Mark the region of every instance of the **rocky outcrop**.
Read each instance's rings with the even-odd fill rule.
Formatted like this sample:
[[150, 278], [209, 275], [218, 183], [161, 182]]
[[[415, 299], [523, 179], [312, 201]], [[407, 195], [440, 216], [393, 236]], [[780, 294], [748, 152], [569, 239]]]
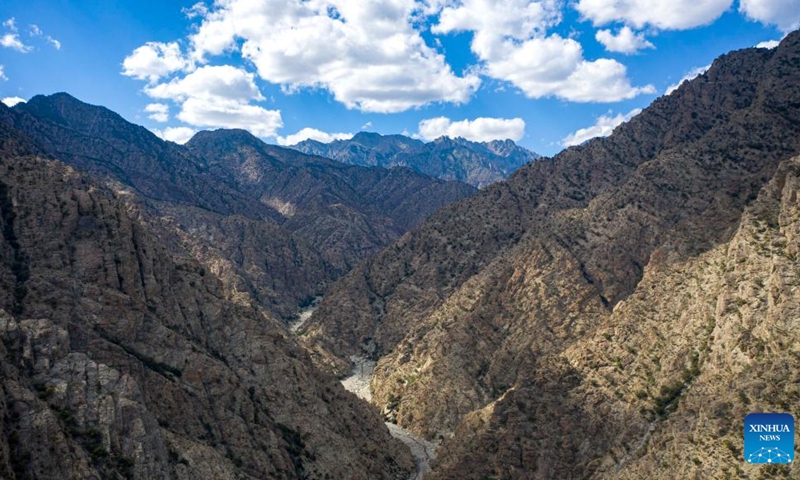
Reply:
[[0, 392], [0, 463], [3, 478], [406, 478], [414, 465], [406, 449], [391, 437], [377, 414], [343, 389], [337, 380], [314, 369], [305, 353], [279, 323], [252, 308], [226, 300], [222, 284], [193, 258], [174, 258], [144, 222], [139, 211], [119, 199], [120, 195], [62, 163], [28, 154], [28, 141], [8, 127], [0, 128], [0, 218], [2, 225], [0, 268], [0, 363], [3, 380]]
[[[374, 402], [402, 426], [430, 438], [451, 438], [440, 450], [433, 478], [583, 478], [589, 476], [663, 477], [688, 461], [683, 477], [718, 478], [731, 462], [665, 456], [667, 450], [678, 456], [677, 432], [699, 418], [730, 426], [730, 410], [695, 410], [701, 406], [731, 402], [714, 395], [732, 389], [742, 377], [716, 370], [698, 394], [695, 409], [676, 416], [677, 398], [702, 379], [701, 365], [712, 342], [708, 306], [688, 304], [706, 293], [648, 277], [723, 251], [741, 231], [745, 211], [773, 177], [782, 190], [786, 169], [777, 165], [800, 152], [800, 75], [800, 34], [794, 32], [776, 50], [754, 49], [734, 52], [718, 59], [708, 72], [663, 98], [609, 136], [525, 166], [507, 181], [484, 188], [478, 195], [445, 209], [333, 285], [309, 323], [307, 341], [343, 359], [363, 353], [379, 359], [372, 385]], [[705, 430], [691, 432], [698, 445], [706, 445], [735, 431]], [[649, 312], [623, 318], [623, 313], [638, 295]], [[627, 387], [629, 371], [647, 365], [641, 374], [649, 383]], [[754, 388], [744, 394], [766, 406], [780, 404]], [[717, 306], [720, 293], [709, 293], [708, 305]], [[735, 341], [727, 340], [731, 356], [736, 356]], [[758, 320], [767, 323], [779, 313]]]
[[677, 263], [668, 245], [656, 251], [635, 291], [598, 325], [594, 331], [558, 354], [531, 360], [531, 368], [499, 399], [465, 417], [453, 438], [440, 451], [436, 478], [541, 478], [557, 476], [561, 478], [755, 478], [762, 473], [784, 476], [793, 472], [789, 465], [766, 467], [746, 464], [743, 457], [742, 428], [744, 416], [752, 412], [784, 412], [800, 415], [797, 371], [800, 367], [799, 293], [797, 287], [800, 270], [797, 266], [800, 174], [800, 156], [781, 164], [773, 178], [746, 211], [732, 239], [702, 254]]
[[539, 155], [518, 146], [511, 140], [496, 140], [488, 142], [474, 142], [461, 138], [441, 137], [431, 142], [427, 143], [400, 135], [382, 135], [375, 133], [361, 132], [348, 140], [337, 140], [327, 144], [312, 140], [306, 140], [290, 147], [302, 152], [326, 157], [349, 164], [391, 167], [392, 166], [406, 166], [424, 174], [446, 180], [457, 180], [480, 188], [506, 178], [523, 165], [537, 159]]
[[299, 306], [318, 295], [335, 279], [446, 204], [474, 193], [468, 185], [437, 180], [402, 169], [392, 170], [349, 166], [265, 144], [245, 131], [202, 132], [185, 147], [162, 141], [146, 129], [129, 123], [105, 108], [85, 104], [65, 94], [36, 97], [3, 113], [4, 122], [26, 133], [51, 155], [102, 180], [130, 205], [136, 207], [173, 254], [192, 256], [223, 281], [227, 298], [242, 304], [252, 304], [286, 321], [294, 317]]

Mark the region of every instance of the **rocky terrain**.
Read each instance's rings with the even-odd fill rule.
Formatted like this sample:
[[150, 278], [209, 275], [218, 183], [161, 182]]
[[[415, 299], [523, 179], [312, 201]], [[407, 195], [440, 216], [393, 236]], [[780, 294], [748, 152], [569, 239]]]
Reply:
[[788, 468], [747, 466], [741, 460], [741, 431], [744, 414], [753, 411], [785, 411], [798, 414], [795, 384], [800, 361], [797, 350], [796, 228], [800, 127], [800, 33], [792, 33], [775, 49], [748, 49], [721, 56], [706, 73], [662, 98], [611, 135], [524, 166], [507, 181], [485, 187], [479, 194], [443, 210], [334, 284], [307, 326], [306, 341], [341, 372], [352, 354], [378, 360], [372, 383], [372, 401], [401, 426], [430, 439], [444, 439], [430, 478], [747, 478], [798, 473]]
[[[414, 467], [407, 449], [390, 435], [376, 411], [346, 392], [336, 379], [317, 371], [283, 325], [256, 308], [228, 300], [224, 286], [207, 268], [189, 256], [176, 256], [150, 228], [141, 207], [126, 200], [127, 191], [118, 191], [62, 163], [42, 156], [43, 149], [5, 123], [0, 126], [0, 353], [0, 477], [10, 479], [191, 478], [320, 478], [406, 479]], [[7, 118], [9, 111], [0, 105], [0, 115]]]
[[382, 135], [375, 133], [361, 132], [348, 140], [336, 140], [327, 144], [314, 140], [307, 140], [289, 147], [305, 153], [327, 157], [347, 164], [390, 167], [395, 166], [407, 166], [421, 173], [446, 180], [456, 180], [467, 183], [479, 188], [504, 179], [525, 164], [537, 159], [539, 155], [518, 146], [511, 140], [496, 140], [488, 142], [474, 142], [461, 138], [441, 137], [431, 142], [427, 143], [401, 135]]
[[265, 144], [247, 132], [236, 130], [201, 132], [185, 146], [163, 141], [144, 128], [129, 123], [106, 108], [88, 105], [66, 94], [39, 96], [2, 113], [0, 120], [31, 136], [46, 153], [100, 179], [131, 206], [136, 205], [172, 254], [192, 257], [223, 281], [227, 298], [244, 305], [252, 304], [288, 322], [296, 313], [296, 309], [320, 294], [334, 280], [446, 204], [473, 194], [474, 189], [464, 184], [437, 180], [403, 169], [367, 168], [347, 165]]

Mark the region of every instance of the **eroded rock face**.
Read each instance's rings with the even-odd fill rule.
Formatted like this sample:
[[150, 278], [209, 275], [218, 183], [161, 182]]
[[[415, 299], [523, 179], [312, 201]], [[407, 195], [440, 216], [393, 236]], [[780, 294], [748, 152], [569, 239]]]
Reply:
[[[742, 426], [744, 417], [751, 412], [784, 412], [799, 415], [800, 319], [800, 270], [797, 266], [800, 175], [800, 156], [782, 163], [754, 203], [747, 208], [731, 240], [697, 256], [674, 262], [667, 247], [656, 251], [637, 288], [594, 331], [561, 352], [532, 360], [532, 366], [503, 397], [464, 418], [454, 436], [439, 452], [438, 470], [431, 478], [479, 478], [484, 475], [506, 478], [584, 477], [609, 478], [719, 478], [760, 475], [764, 467], [743, 462]], [[790, 474], [793, 468], [775, 465], [772, 473]]]
[[305, 352], [277, 321], [250, 306], [228, 300], [223, 286], [206, 268], [188, 256], [174, 257], [142, 220], [135, 207], [118, 199], [120, 195], [61, 163], [25, 154], [29, 142], [5, 126], [0, 129], [0, 208], [3, 238], [0, 250], [0, 366], [2, 370], [0, 455], [3, 478], [406, 478], [414, 464], [405, 448], [391, 437], [377, 414], [344, 390], [336, 379], [314, 370]]
[[320, 294], [334, 280], [443, 206], [472, 194], [475, 190], [468, 185], [438, 180], [403, 169], [387, 169], [350, 166], [266, 144], [243, 130], [224, 130], [200, 133], [185, 146], [162, 141], [144, 128], [129, 123], [106, 108], [87, 105], [66, 94], [37, 97], [4, 113], [4, 121], [31, 136], [48, 154], [102, 180], [141, 215], [174, 255], [189, 255], [222, 280], [227, 299], [243, 304], [252, 304], [288, 322], [295, 314], [298, 306]]
[[[704, 290], [726, 280], [724, 272], [709, 273], [696, 290], [652, 279], [718, 251], [740, 235], [745, 211], [773, 178], [782, 189], [786, 168], [777, 165], [800, 152], [800, 109], [800, 37], [795, 32], [775, 50], [754, 49], [731, 53], [718, 59], [707, 73], [660, 100], [609, 136], [530, 164], [509, 179], [444, 210], [332, 286], [308, 326], [307, 340], [318, 349], [342, 358], [365, 353], [379, 359], [373, 382], [373, 402], [392, 413], [400, 425], [430, 438], [445, 437], [433, 478], [582, 478], [588, 476], [669, 477], [670, 467], [677, 461], [689, 476], [712, 478], [733, 467], [733, 458], [698, 463], [678, 456], [684, 445], [672, 434], [697, 419], [699, 406], [726, 403], [714, 394], [736, 388], [744, 378], [730, 373], [707, 377], [707, 387], [689, 390], [698, 394], [696, 406], [680, 415], [674, 412], [676, 395], [703, 379], [702, 366], [715, 337], [709, 337], [720, 294]], [[692, 432], [699, 446], [739, 431], [729, 425], [740, 411], [704, 409], [701, 418], [713, 418], [715, 429]], [[651, 349], [662, 365], [647, 365], [648, 386], [627, 391], [629, 368], [648, 363]], [[655, 316], [623, 314], [637, 295]], [[748, 394], [749, 401], [778, 406], [764, 392]], [[758, 321], [768, 323], [780, 315], [772, 312]], [[732, 341], [725, 356], [739, 356]], [[589, 351], [595, 352], [592, 360], [575, 360]]]

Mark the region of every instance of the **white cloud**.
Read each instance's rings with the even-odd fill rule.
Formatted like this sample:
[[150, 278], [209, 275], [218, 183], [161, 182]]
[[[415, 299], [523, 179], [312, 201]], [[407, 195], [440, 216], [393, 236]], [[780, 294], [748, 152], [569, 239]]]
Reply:
[[19, 30], [16, 26], [16, 22], [14, 17], [11, 17], [2, 23], [3, 27], [7, 28], [13, 32], [17, 32]]
[[177, 42], [167, 43], [149, 42], [136, 49], [123, 60], [123, 75], [142, 80], [147, 80], [153, 84], [161, 78], [174, 72], [189, 68], [190, 64], [182, 55], [180, 47]]
[[665, 30], [679, 30], [688, 29], [711, 23], [722, 15], [732, 4], [734, 0], [580, 0], [575, 7], [585, 19], [591, 20], [595, 26], [600, 26], [618, 22], [640, 29], [648, 25]]
[[161, 103], [153, 103], [147, 105], [144, 110], [149, 113], [148, 118], [158, 122], [167, 122], [169, 119], [169, 106], [165, 104]]
[[800, 0], [739, 0], [739, 10], [749, 18], [765, 24], [775, 25], [784, 32], [788, 32], [796, 29], [800, 27]]
[[190, 98], [183, 103], [181, 111], [177, 116], [181, 121], [197, 126], [211, 128], [239, 128], [248, 130], [255, 135], [261, 137], [272, 137], [283, 125], [280, 111], [268, 110], [256, 105], [250, 105], [224, 99], [212, 99]]
[[362, 125], [360, 129], [361, 131], [365, 131], [368, 129], [372, 128], [373, 125], [371, 121], [367, 121], [366, 123]]
[[255, 75], [242, 69], [227, 65], [220, 66], [204, 66], [181, 78], [176, 78], [169, 82], [146, 87], [144, 90], [147, 95], [154, 98], [183, 101], [191, 97], [208, 99], [221, 98], [239, 102], [247, 102], [251, 100], [261, 101], [265, 100], [255, 83]]
[[420, 4], [413, 0], [359, 2], [339, 0], [230, 0], [216, 3], [206, 14], [197, 32], [190, 36], [193, 59], [201, 62], [210, 56], [241, 49], [242, 56], [254, 64], [261, 78], [275, 84], [281, 84], [287, 93], [302, 88], [323, 88], [331, 92], [336, 100], [348, 107], [368, 112], [390, 113], [403, 111], [435, 102], [466, 103], [481, 83], [476, 73], [457, 77], [446, 62], [444, 56], [427, 45], [414, 24]]
[[61, 50], [61, 43], [49, 35], [44, 34], [44, 33], [36, 24], [31, 24], [29, 27], [30, 36], [35, 37], [41, 37], [45, 39], [49, 43], [57, 50]]
[[580, 129], [567, 136], [561, 141], [561, 145], [565, 147], [581, 144], [590, 139], [597, 137], [605, 137], [610, 135], [616, 127], [632, 118], [640, 113], [642, 109], [635, 109], [625, 114], [619, 114], [612, 116], [610, 111], [607, 115], [601, 115], [593, 126]]
[[547, 36], [546, 29], [561, 22], [561, 2], [553, 0], [532, 3], [526, 0], [506, 0], [501, 7], [491, 0], [465, 0], [460, 4], [443, 8], [438, 24], [432, 27], [432, 33], [474, 32], [470, 48], [483, 63], [482, 73], [494, 78], [510, 82], [530, 98], [553, 96], [576, 102], [611, 102], [634, 97], [640, 94], [654, 92], [653, 86], [633, 87], [629, 82], [625, 66], [611, 59], [587, 60], [583, 58], [583, 49], [577, 41], [554, 34]]
[[294, 134], [284, 137], [278, 136], [277, 141], [279, 145], [294, 145], [305, 140], [310, 139], [325, 143], [329, 143], [335, 140], [346, 140], [353, 137], [353, 133], [328, 133], [317, 129], [306, 127]]
[[1, 100], [0, 101], [8, 107], [12, 107], [20, 103], [25, 103], [26, 101], [25, 99], [18, 97], [14, 96], [16, 97], [6, 97]]
[[668, 86], [664, 94], [668, 95], [670, 94], [683, 84], [684, 81], [688, 81], [693, 79], [707, 72], [711, 65], [710, 64], [705, 66], [695, 68], [691, 70], [683, 77], [676, 83]]
[[646, 40], [643, 33], [635, 33], [629, 26], [623, 26], [615, 36], [611, 30], [599, 30], [596, 34], [596, 39], [610, 52], [614, 52], [626, 54], [633, 54], [640, 50], [647, 48], [655, 48], [653, 44]]
[[203, 2], [198, 2], [191, 6], [181, 10], [187, 18], [192, 19], [198, 17], [202, 17], [208, 14], [208, 9]]
[[5, 33], [0, 39], [0, 44], [4, 47], [13, 49], [18, 51], [22, 53], [27, 53], [31, 51], [32, 47], [24, 44], [19, 38], [19, 35], [14, 33]]
[[255, 83], [254, 75], [238, 68], [224, 65], [222, 66], [204, 66], [181, 78], [176, 78], [169, 82], [148, 86], [144, 90], [151, 98], [176, 101], [182, 108], [176, 117], [182, 121], [198, 127], [217, 128], [243, 128], [260, 137], [272, 137], [283, 124], [280, 111], [265, 109], [249, 102], [265, 100]]
[[777, 47], [780, 43], [780, 41], [776, 40], [772, 40], [768, 41], [764, 41], [759, 43], [754, 47], [757, 48], [772, 49]]
[[180, 144], [184, 144], [190, 140], [197, 132], [196, 130], [186, 127], [168, 127], [162, 130], [156, 129], [150, 130], [156, 135], [164, 140], [171, 141]]
[[2, 65], [0, 65], [0, 80], [7, 80], [7, 78], [4, 74], [4, 66]]
[[517, 141], [524, 137], [525, 123], [523, 119], [519, 118], [510, 119], [481, 117], [473, 120], [465, 120], [453, 122], [448, 117], [438, 117], [424, 120], [419, 123], [418, 133], [415, 137], [430, 141], [442, 136], [447, 136], [453, 138], [462, 137], [468, 140], [482, 142], [500, 139], [501, 140], [510, 139]]

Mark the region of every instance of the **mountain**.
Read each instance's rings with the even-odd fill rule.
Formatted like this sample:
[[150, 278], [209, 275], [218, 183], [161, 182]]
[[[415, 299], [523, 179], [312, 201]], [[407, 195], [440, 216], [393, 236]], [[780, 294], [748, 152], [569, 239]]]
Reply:
[[85, 104], [66, 94], [35, 97], [5, 113], [5, 121], [34, 139], [46, 153], [100, 179], [120, 194], [121, 198], [147, 217], [147, 222], [173, 253], [196, 259], [223, 281], [228, 298], [242, 304], [253, 304], [284, 320], [294, 317], [298, 306], [318, 295], [336, 278], [395, 239], [442, 206], [472, 194], [474, 190], [467, 185], [433, 179], [405, 169], [387, 169], [350, 166], [265, 144], [245, 131], [228, 130], [200, 133], [184, 147], [160, 140], [147, 129], [131, 124], [107, 109]]
[[[318, 352], [345, 363], [354, 354], [378, 359], [372, 383], [372, 401], [400, 425], [431, 439], [444, 439], [431, 478], [721, 478], [758, 474], [761, 467], [745, 464], [741, 456], [743, 417], [750, 411], [782, 411], [800, 415], [796, 384], [800, 361], [797, 327], [797, 198], [800, 126], [800, 32], [789, 34], [776, 49], [748, 49], [721, 56], [706, 73], [662, 98], [610, 135], [524, 166], [511, 177], [441, 211], [335, 283], [308, 324], [305, 340]], [[764, 474], [789, 474], [783, 467], [772, 466]]]
[[[389, 435], [378, 414], [343, 389], [337, 380], [316, 370], [305, 352], [279, 323], [251, 307], [227, 300], [222, 283], [194, 258], [173, 254], [145, 220], [147, 216], [126, 200], [129, 191], [115, 189], [72, 167], [42, 155], [45, 148], [5, 123], [0, 124], [0, 357], [0, 477], [9, 479], [102, 478], [241, 478], [359, 478], [406, 479], [413, 465], [408, 451]], [[14, 115], [4, 106], [0, 106], [0, 119]], [[164, 195], [193, 195], [189, 189]], [[194, 178], [179, 180], [189, 187]], [[149, 185], [157, 192], [157, 179]]]
[[518, 146], [511, 140], [496, 140], [489, 142], [474, 142], [461, 138], [441, 137], [431, 142], [427, 143], [400, 135], [391, 135], [383, 136], [376, 133], [361, 132], [348, 140], [336, 140], [327, 144], [312, 140], [306, 140], [290, 147], [301, 152], [330, 158], [347, 164], [377, 166], [407, 166], [418, 172], [445, 180], [457, 180], [480, 188], [506, 178], [523, 165], [537, 159], [539, 155]]

